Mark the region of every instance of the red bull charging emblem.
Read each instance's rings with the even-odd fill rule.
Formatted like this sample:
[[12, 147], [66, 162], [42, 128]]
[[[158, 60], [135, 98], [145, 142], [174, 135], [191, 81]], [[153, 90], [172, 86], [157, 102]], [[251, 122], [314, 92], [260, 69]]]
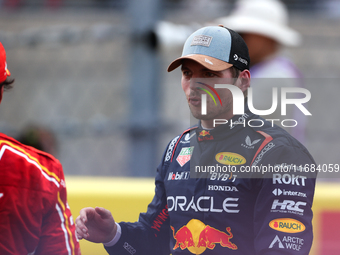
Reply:
[[173, 236], [176, 241], [176, 245], [172, 248], [175, 250], [179, 248], [183, 250], [188, 249], [191, 253], [196, 254], [202, 254], [207, 248], [213, 250], [216, 246], [218, 244], [223, 247], [225, 247], [233, 250], [237, 250], [239, 248], [229, 240], [233, 237], [230, 227], [226, 227], [226, 232], [221, 231], [203, 223], [199, 220], [195, 219], [192, 219], [184, 226], [175, 232], [175, 229], [171, 226], [173, 232]]

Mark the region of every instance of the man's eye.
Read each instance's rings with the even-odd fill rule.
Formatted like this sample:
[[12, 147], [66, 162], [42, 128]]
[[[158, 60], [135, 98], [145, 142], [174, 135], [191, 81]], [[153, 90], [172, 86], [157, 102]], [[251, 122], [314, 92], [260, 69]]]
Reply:
[[182, 71], [182, 73], [185, 77], [186, 76], [190, 75], [190, 72], [188, 71]]
[[214, 73], [208, 72], [204, 75], [207, 77], [214, 77], [217, 75]]

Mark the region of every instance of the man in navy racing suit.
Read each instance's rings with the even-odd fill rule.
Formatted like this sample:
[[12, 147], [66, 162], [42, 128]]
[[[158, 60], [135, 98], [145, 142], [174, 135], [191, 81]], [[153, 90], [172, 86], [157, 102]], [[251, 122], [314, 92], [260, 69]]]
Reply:
[[[312, 157], [304, 146], [282, 129], [250, 112], [245, 99], [244, 113], [239, 115], [233, 114], [233, 98], [231, 90], [214, 86], [214, 84], [232, 84], [246, 95], [250, 82], [248, 49], [241, 37], [232, 30], [219, 26], [212, 26], [199, 29], [188, 38], [184, 46], [182, 56], [171, 63], [167, 71], [171, 71], [180, 66], [182, 70], [182, 86], [192, 114], [200, 122], [169, 142], [157, 171], [155, 195], [146, 213], [140, 214], [139, 221], [134, 223], [115, 222], [110, 212], [103, 208], [83, 208], [76, 221], [78, 238], [83, 238], [93, 242], [102, 242], [109, 254], [177, 255], [182, 254], [226, 254], [245, 255], [308, 254], [312, 244], [312, 206], [315, 184], [315, 176], [305, 170], [315, 163]], [[218, 99], [218, 104], [210, 95], [215, 95]]]

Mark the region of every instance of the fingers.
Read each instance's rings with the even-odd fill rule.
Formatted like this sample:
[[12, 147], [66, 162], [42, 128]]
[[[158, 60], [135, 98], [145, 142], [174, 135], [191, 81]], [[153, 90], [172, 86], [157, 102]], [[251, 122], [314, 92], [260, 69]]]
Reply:
[[100, 207], [96, 207], [95, 209], [96, 213], [97, 213], [102, 217], [100, 218], [105, 219], [112, 218], [111, 212], [108, 210], [104, 208]]
[[84, 239], [82, 238], [87, 239], [89, 236], [88, 232], [88, 228], [86, 226], [86, 222], [87, 224], [89, 217], [90, 219], [92, 218], [94, 213], [94, 209], [92, 208], [84, 208], [80, 211], [80, 215], [76, 218], [76, 230], [77, 236], [79, 240]]
[[89, 219], [93, 218], [95, 214], [95, 212], [94, 208], [90, 207], [85, 208], [81, 209], [79, 216], [84, 224], [86, 224], [87, 223]]
[[78, 216], [76, 219], [76, 233], [79, 240], [80, 240], [84, 238], [86, 239], [88, 236], [88, 231], [81, 217], [82, 216]]
[[84, 208], [80, 211], [80, 215], [76, 219], [76, 231], [78, 239], [85, 239], [96, 243], [105, 242], [112, 240], [116, 233], [117, 227], [110, 211], [105, 209], [101, 207], [92, 208], [88, 207], [89, 208]]

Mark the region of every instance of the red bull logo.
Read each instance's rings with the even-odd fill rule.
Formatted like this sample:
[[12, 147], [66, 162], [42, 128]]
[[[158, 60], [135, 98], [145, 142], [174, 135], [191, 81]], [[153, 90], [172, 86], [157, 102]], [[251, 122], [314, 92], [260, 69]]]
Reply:
[[209, 131], [204, 130], [200, 132], [199, 136], [203, 136], [203, 137], [211, 134], [210, 133]]
[[181, 248], [182, 250], [187, 249], [194, 254], [202, 254], [207, 248], [213, 250], [216, 246], [218, 244], [223, 247], [225, 247], [233, 250], [237, 250], [239, 248], [229, 240], [234, 237], [229, 226], [226, 228], [226, 232], [221, 231], [203, 223], [196, 219], [192, 219], [186, 225], [181, 228], [175, 233], [175, 229], [171, 226], [173, 232], [173, 236], [176, 241], [176, 243], [173, 249]]
[[176, 241], [176, 243], [173, 249], [175, 250], [176, 249], [179, 247], [183, 250], [189, 247], [195, 246], [193, 239], [193, 237], [191, 231], [185, 226], [179, 229], [175, 235], [175, 229], [171, 226], [172, 231], [173, 229], [173, 234], [174, 238]]
[[214, 138], [210, 133], [210, 131], [209, 131], [204, 130], [200, 132], [198, 137], [198, 141], [205, 141], [214, 140]]

